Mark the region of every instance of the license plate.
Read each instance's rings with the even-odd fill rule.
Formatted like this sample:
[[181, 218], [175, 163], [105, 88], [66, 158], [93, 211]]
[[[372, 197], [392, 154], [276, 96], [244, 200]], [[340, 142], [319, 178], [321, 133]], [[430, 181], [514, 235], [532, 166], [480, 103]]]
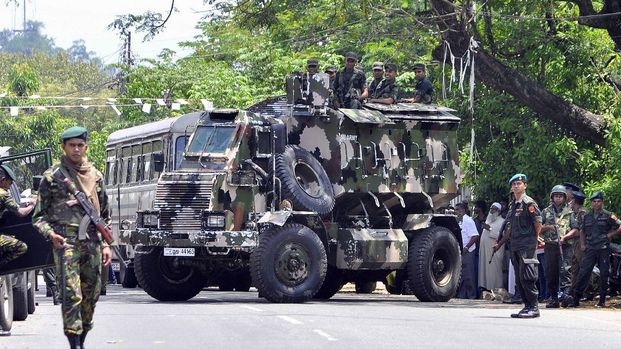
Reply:
[[164, 248], [164, 256], [187, 256], [191, 257], [195, 256], [195, 249], [193, 248]]
[[111, 265], [113, 271], [115, 272], [120, 271], [120, 262], [112, 262]]

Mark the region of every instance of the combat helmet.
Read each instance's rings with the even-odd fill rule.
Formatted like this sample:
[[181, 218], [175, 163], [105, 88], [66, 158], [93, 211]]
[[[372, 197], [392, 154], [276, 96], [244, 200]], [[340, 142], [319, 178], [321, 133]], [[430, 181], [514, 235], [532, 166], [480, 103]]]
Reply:
[[566, 199], [567, 199], [567, 195], [565, 186], [561, 185], [555, 185], [552, 189], [550, 195], [550, 199], [552, 199], [554, 194], [563, 194], [565, 198]]

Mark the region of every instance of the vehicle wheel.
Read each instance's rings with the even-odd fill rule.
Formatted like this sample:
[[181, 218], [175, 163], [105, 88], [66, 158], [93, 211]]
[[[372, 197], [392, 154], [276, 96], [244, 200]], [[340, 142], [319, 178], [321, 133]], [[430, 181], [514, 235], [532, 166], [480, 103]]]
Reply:
[[167, 257], [163, 256], [163, 248], [159, 247], [139, 247], [134, 258], [134, 265], [136, 277], [139, 283], [146, 292], [155, 299], [162, 301], [184, 301], [190, 299], [198, 294], [202, 289], [205, 283], [205, 280], [199, 271], [189, 267], [179, 265], [177, 257]]
[[24, 321], [28, 316], [28, 284], [26, 274], [26, 272], [21, 272], [14, 275], [16, 282], [13, 288], [13, 321]]
[[0, 328], [5, 331], [10, 331], [12, 327], [13, 317], [12, 283], [9, 275], [2, 275], [0, 278]]
[[461, 271], [461, 257], [459, 244], [453, 234], [447, 229], [443, 227], [433, 227], [431, 228], [423, 229], [415, 233], [410, 243], [407, 268], [408, 272], [410, 289], [420, 301], [431, 302], [442, 302], [447, 301], [453, 297], [458, 289]]
[[355, 284], [355, 292], [359, 294], [369, 294], [373, 292], [376, 289], [377, 283], [376, 281], [356, 281]]
[[275, 167], [276, 177], [280, 178], [282, 191], [281, 198], [291, 200], [294, 210], [310, 211], [317, 212], [320, 216], [325, 216], [331, 212], [335, 203], [333, 187], [328, 176], [318, 160], [312, 154], [298, 146], [288, 145], [283, 153], [279, 154], [275, 157], [276, 161]]
[[336, 267], [328, 265], [325, 279], [318, 292], [314, 295], [313, 299], [329, 299], [342, 289], [345, 283], [341, 273]]
[[136, 288], [138, 283], [136, 276], [133, 262], [130, 262], [129, 266], [124, 270], [123, 277], [121, 282], [123, 288]]
[[398, 271], [393, 271], [387, 275], [385, 280], [383, 282], [388, 293], [396, 295], [400, 295], [403, 294], [404, 275], [405, 271], [403, 270], [396, 270]]
[[29, 271], [28, 274], [28, 290], [27, 294], [28, 300], [28, 314], [32, 314], [35, 312], [36, 308], [35, 290], [36, 286], [36, 273], [33, 271]]
[[251, 274], [254, 285], [259, 290], [259, 294], [271, 302], [288, 303], [304, 302], [310, 299], [317, 293], [324, 281], [326, 275], [327, 259], [324, 245], [316, 234], [309, 228], [299, 224], [285, 224], [281, 227], [276, 226], [267, 230], [260, 235], [258, 246], [251, 255]]

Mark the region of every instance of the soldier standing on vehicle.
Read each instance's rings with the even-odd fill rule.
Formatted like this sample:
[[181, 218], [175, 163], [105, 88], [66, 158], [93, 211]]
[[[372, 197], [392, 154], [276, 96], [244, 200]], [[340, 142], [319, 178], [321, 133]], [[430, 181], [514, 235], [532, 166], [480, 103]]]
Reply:
[[564, 277], [566, 273], [562, 273], [561, 268], [562, 259], [560, 242], [562, 237], [569, 231], [570, 219], [572, 211], [566, 204], [566, 188], [562, 185], [555, 185], [552, 189], [550, 194], [551, 204], [542, 211], [542, 215], [543, 219], [541, 232], [544, 242], [544, 247], [545, 263], [544, 267], [548, 291], [550, 298], [545, 308], [560, 308], [560, 303], [558, 298], [561, 273]]
[[[16, 176], [12, 169], [6, 165], [0, 165], [0, 218], [6, 211], [10, 211], [22, 217], [27, 215], [33, 210], [34, 206], [33, 202], [28, 202], [26, 207], [19, 207], [19, 204], [14, 200], [9, 191], [12, 184], [16, 177]], [[0, 267], [4, 265], [26, 253], [27, 249], [27, 245], [23, 242], [10, 236], [0, 234]]]
[[580, 267], [580, 271], [573, 296], [573, 306], [576, 307], [580, 305], [580, 300], [589, 280], [594, 266], [597, 264], [600, 271], [599, 286], [599, 300], [595, 307], [604, 307], [607, 293], [610, 264], [610, 241], [613, 237], [621, 232], [621, 221], [612, 213], [603, 209], [603, 203], [604, 199], [602, 191], [598, 191], [590, 197], [591, 209], [584, 217], [581, 227], [580, 242], [581, 250], [585, 251]]
[[384, 63], [380, 61], [377, 61], [373, 63], [372, 69], [373, 79], [366, 90], [361, 97], [362, 100], [370, 98], [375, 98], [375, 92], [380, 83], [384, 80]]
[[110, 211], [102, 174], [86, 159], [87, 143], [87, 130], [82, 127], [71, 127], [61, 134], [62, 142], [61, 146], [64, 152], [61, 162], [45, 172], [39, 188], [39, 200], [33, 218], [33, 224], [41, 234], [52, 241], [55, 251], [54, 256], [57, 273], [61, 287], [63, 327], [71, 348], [83, 348], [85, 337], [93, 327], [93, 317], [95, 306], [100, 294], [102, 262], [106, 266], [111, 262], [111, 251], [89, 220], [85, 228], [83, 223], [88, 217], [84, 209], [71, 192], [67, 184], [68, 176], [85, 195], [108, 225], [110, 221]]
[[513, 191], [515, 199], [510, 205], [507, 219], [509, 226], [509, 234], [504, 234], [500, 242], [494, 246], [494, 250], [498, 250], [510, 238], [510, 247], [511, 261], [515, 270], [516, 287], [525, 305], [518, 313], [511, 314], [511, 318], [534, 318], [540, 316], [538, 305], [538, 292], [536, 284], [538, 279], [538, 261], [536, 257], [536, 247], [542, 224], [542, 218], [541, 213], [535, 201], [526, 194], [527, 178], [525, 174], [519, 173], [511, 177], [509, 181]]
[[412, 68], [415, 75], [416, 82], [415, 89], [415, 96], [412, 98], [402, 100], [405, 102], [421, 103], [428, 104], [432, 103], [433, 97], [433, 85], [427, 77], [426, 74], [425, 65], [421, 63], [417, 63]]
[[396, 103], [398, 92], [398, 87], [396, 83], [397, 67], [395, 64], [386, 64], [385, 69], [385, 79], [380, 82], [376, 89], [367, 102], [371, 103], [392, 104]]
[[366, 77], [364, 72], [356, 67], [358, 59], [356, 54], [352, 52], [348, 52], [345, 56], [345, 67], [337, 73], [334, 86], [334, 90], [336, 94], [336, 108], [344, 108], [359, 109], [362, 107], [361, 98], [365, 93], [368, 95], [366, 83]]

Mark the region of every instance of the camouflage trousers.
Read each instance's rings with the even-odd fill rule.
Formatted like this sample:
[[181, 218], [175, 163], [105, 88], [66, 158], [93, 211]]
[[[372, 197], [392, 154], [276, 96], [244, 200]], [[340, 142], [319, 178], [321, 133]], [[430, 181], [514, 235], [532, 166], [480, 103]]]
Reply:
[[27, 249], [27, 245], [23, 242], [10, 236], [6, 235], [0, 235], [0, 266], [2, 266], [17, 258], [26, 253]]
[[101, 284], [101, 243], [92, 241], [77, 241], [60, 250], [55, 250], [54, 257], [56, 269], [57, 284], [59, 288], [62, 308], [63, 327], [65, 334], [79, 334], [90, 331], [93, 327], [93, 317], [96, 303], [99, 299]]

